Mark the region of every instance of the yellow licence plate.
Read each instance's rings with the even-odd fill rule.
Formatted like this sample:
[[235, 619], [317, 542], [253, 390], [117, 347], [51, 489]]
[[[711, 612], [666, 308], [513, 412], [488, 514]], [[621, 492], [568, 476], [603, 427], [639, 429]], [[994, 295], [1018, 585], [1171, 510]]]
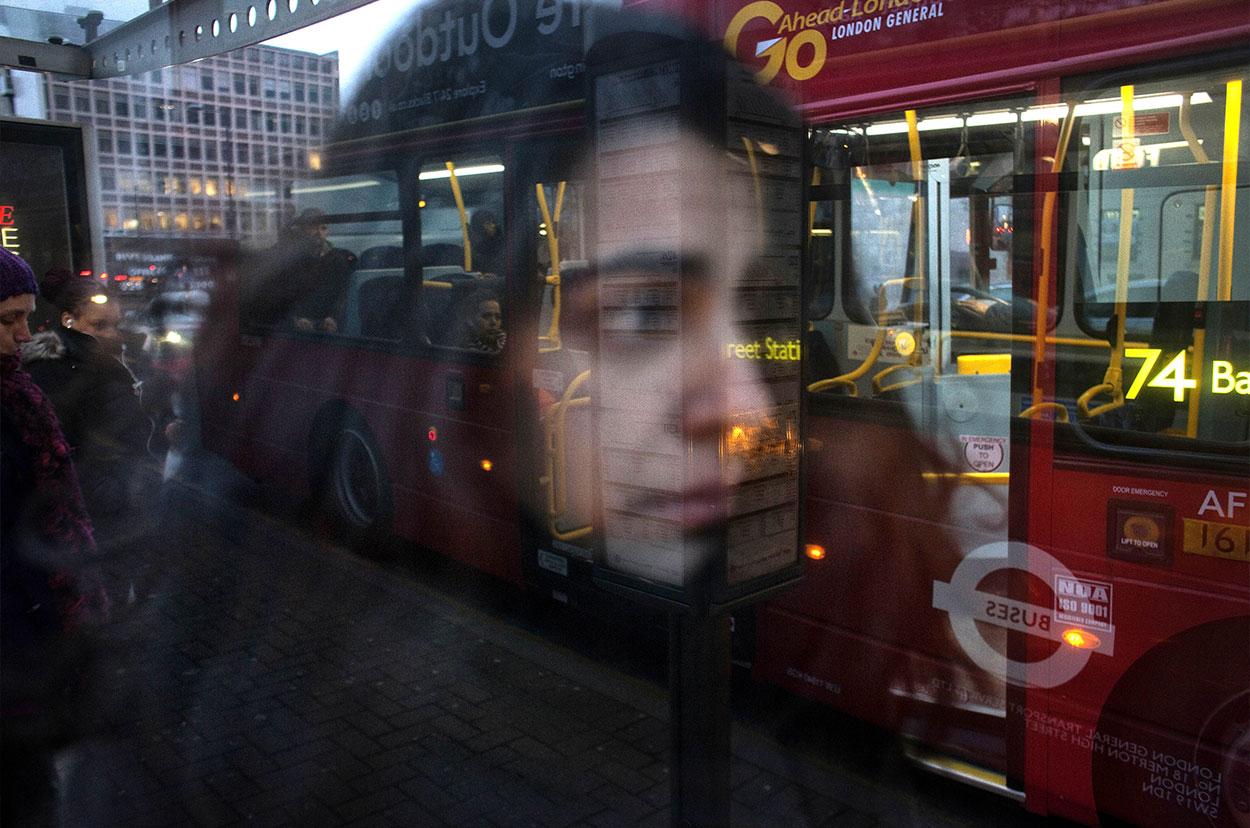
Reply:
[[1217, 523], [1193, 519], [1183, 519], [1184, 536], [1183, 541], [1183, 551], [1193, 554], [1240, 561], [1250, 561], [1250, 526], [1242, 526]]

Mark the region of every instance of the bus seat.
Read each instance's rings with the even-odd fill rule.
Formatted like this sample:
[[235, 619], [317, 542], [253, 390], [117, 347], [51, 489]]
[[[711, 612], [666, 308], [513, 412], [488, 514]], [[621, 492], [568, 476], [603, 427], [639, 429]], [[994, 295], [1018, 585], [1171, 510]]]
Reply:
[[379, 245], [365, 249], [359, 256], [359, 268], [364, 269], [401, 268], [403, 264], [403, 248], [395, 245]]
[[390, 268], [358, 270], [351, 275], [341, 334], [352, 336], [379, 336], [379, 333], [370, 333], [366, 321], [376, 319], [379, 312], [393, 311], [402, 294], [403, 277], [402, 270]]
[[360, 335], [373, 338], [392, 339], [400, 339], [404, 317], [401, 311], [404, 294], [404, 277], [401, 271], [393, 271], [364, 283], [359, 292], [359, 317]]
[[460, 265], [438, 265], [436, 266], [426, 266], [422, 268], [422, 277], [424, 282], [436, 281], [451, 282], [473, 278], [473, 274], [467, 273]]
[[464, 252], [462, 246], [449, 243], [435, 243], [422, 246], [420, 253], [422, 265], [429, 266], [457, 265], [462, 267], [464, 263]]

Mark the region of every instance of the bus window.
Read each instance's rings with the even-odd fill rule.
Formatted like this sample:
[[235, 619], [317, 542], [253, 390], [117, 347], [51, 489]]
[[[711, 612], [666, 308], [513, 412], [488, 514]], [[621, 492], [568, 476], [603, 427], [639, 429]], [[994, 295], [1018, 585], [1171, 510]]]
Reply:
[[586, 239], [583, 186], [580, 182], [560, 181], [535, 185], [533, 214], [538, 217], [537, 242], [538, 271], [535, 276], [544, 284], [539, 330], [540, 352], [555, 351], [564, 347], [565, 331], [572, 330], [573, 340], [571, 347], [576, 350], [585, 350], [583, 338], [579, 340], [577, 334], [581, 320], [562, 318], [561, 288], [564, 282], [584, 278], [589, 266]]
[[814, 172], [809, 216], [809, 286], [832, 282], [840, 285], [828, 307], [821, 308], [820, 293], [809, 292], [810, 325], [807, 369], [812, 390], [875, 397], [925, 378], [959, 373], [962, 365], [975, 363], [979, 374], [992, 364], [1004, 373], [1015, 326], [1032, 317], [1031, 299], [1013, 294], [1013, 181], [1024, 127], [1017, 112], [1025, 107], [994, 101], [954, 115], [950, 111], [917, 114], [911, 126], [906, 116], [813, 132], [814, 156], [827, 164]]
[[384, 172], [323, 178], [293, 183], [290, 189], [294, 217], [285, 224], [274, 243], [253, 255], [244, 268], [240, 311], [245, 324], [260, 328], [398, 340], [403, 333], [396, 310], [403, 301], [403, 243], [396, 174]]
[[542, 473], [539, 478], [544, 500], [537, 508], [546, 516], [546, 527], [554, 540], [567, 544], [561, 548], [573, 555], [580, 547], [567, 545], [587, 536], [592, 530], [594, 509], [593, 490], [591, 395], [593, 387], [591, 345], [598, 332], [594, 312], [584, 289], [589, 271], [584, 193], [584, 185], [574, 180], [536, 184], [530, 195], [533, 208], [529, 214], [537, 217], [537, 277], [543, 287], [537, 346], [538, 356], [533, 376], [542, 433]]
[[1073, 276], [1075, 315], [1083, 333], [1106, 342], [1110, 352], [1095, 360], [1073, 360], [1057, 364], [1057, 397], [1074, 399], [1077, 416], [1087, 425], [1148, 434], [1166, 434], [1227, 443], [1247, 440], [1247, 398], [1250, 394], [1250, 364], [1246, 364], [1250, 253], [1250, 214], [1244, 175], [1225, 175], [1225, 160], [1243, 156], [1250, 134], [1245, 104], [1237, 104], [1239, 79], [1221, 72], [1140, 84], [1087, 89], [1076, 99], [1071, 153], [1079, 158], [1078, 186], [1069, 196], [1069, 238], [1075, 240], [1067, 265]]
[[419, 173], [420, 239], [422, 274], [422, 297], [427, 338], [435, 345], [489, 353], [501, 353], [506, 341], [506, 292], [507, 250], [504, 224], [504, 166], [497, 156], [473, 155], [427, 159]]
[[342, 318], [336, 333], [372, 338], [399, 339], [402, 332], [396, 322], [404, 317], [398, 313], [404, 297], [402, 229], [399, 210], [399, 191], [397, 177], [392, 171], [336, 177], [297, 184], [290, 191], [300, 216], [314, 209], [326, 215], [325, 243], [330, 251], [341, 251], [338, 256], [354, 265], [340, 303]]

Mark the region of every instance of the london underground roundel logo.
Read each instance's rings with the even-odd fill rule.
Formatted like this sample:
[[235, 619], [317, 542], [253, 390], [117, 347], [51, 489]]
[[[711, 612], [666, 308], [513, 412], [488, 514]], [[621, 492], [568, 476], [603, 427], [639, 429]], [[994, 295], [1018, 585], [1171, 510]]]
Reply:
[[[952, 631], [963, 650], [978, 667], [1014, 685], [1050, 689], [1068, 682], [1082, 670], [1094, 652], [1110, 656], [1114, 649], [1114, 627], [1111, 623], [1110, 585], [1078, 577], [1049, 553], [1023, 542], [1003, 541], [983, 545], [969, 553], [954, 570], [950, 582], [933, 582], [933, 607], [947, 613]], [[1039, 606], [978, 589], [979, 584], [990, 574], [1009, 569], [1021, 570], [1045, 579], [1056, 593], [1053, 606]], [[985, 639], [978, 628], [978, 622], [1059, 642], [1059, 646], [1051, 655], [1036, 661], [1014, 660], [997, 651]], [[1097, 648], [1073, 646], [1070, 634], [1084, 634], [1086, 642], [1096, 633]]]

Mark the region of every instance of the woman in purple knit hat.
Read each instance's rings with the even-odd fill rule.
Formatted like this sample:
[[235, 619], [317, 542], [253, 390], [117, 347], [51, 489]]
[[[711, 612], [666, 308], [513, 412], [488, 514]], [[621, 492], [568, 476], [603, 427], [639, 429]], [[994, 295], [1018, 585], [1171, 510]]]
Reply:
[[87, 629], [107, 616], [107, 600], [100, 589], [84, 587], [80, 565], [94, 550], [92, 526], [84, 506], [70, 453], [52, 406], [20, 364], [20, 347], [31, 339], [28, 323], [38, 289], [30, 266], [9, 251], [0, 248], [0, 515], [0, 714], [0, 822], [6, 825], [53, 825], [55, 814], [55, 773], [52, 754], [72, 736], [87, 665]]

